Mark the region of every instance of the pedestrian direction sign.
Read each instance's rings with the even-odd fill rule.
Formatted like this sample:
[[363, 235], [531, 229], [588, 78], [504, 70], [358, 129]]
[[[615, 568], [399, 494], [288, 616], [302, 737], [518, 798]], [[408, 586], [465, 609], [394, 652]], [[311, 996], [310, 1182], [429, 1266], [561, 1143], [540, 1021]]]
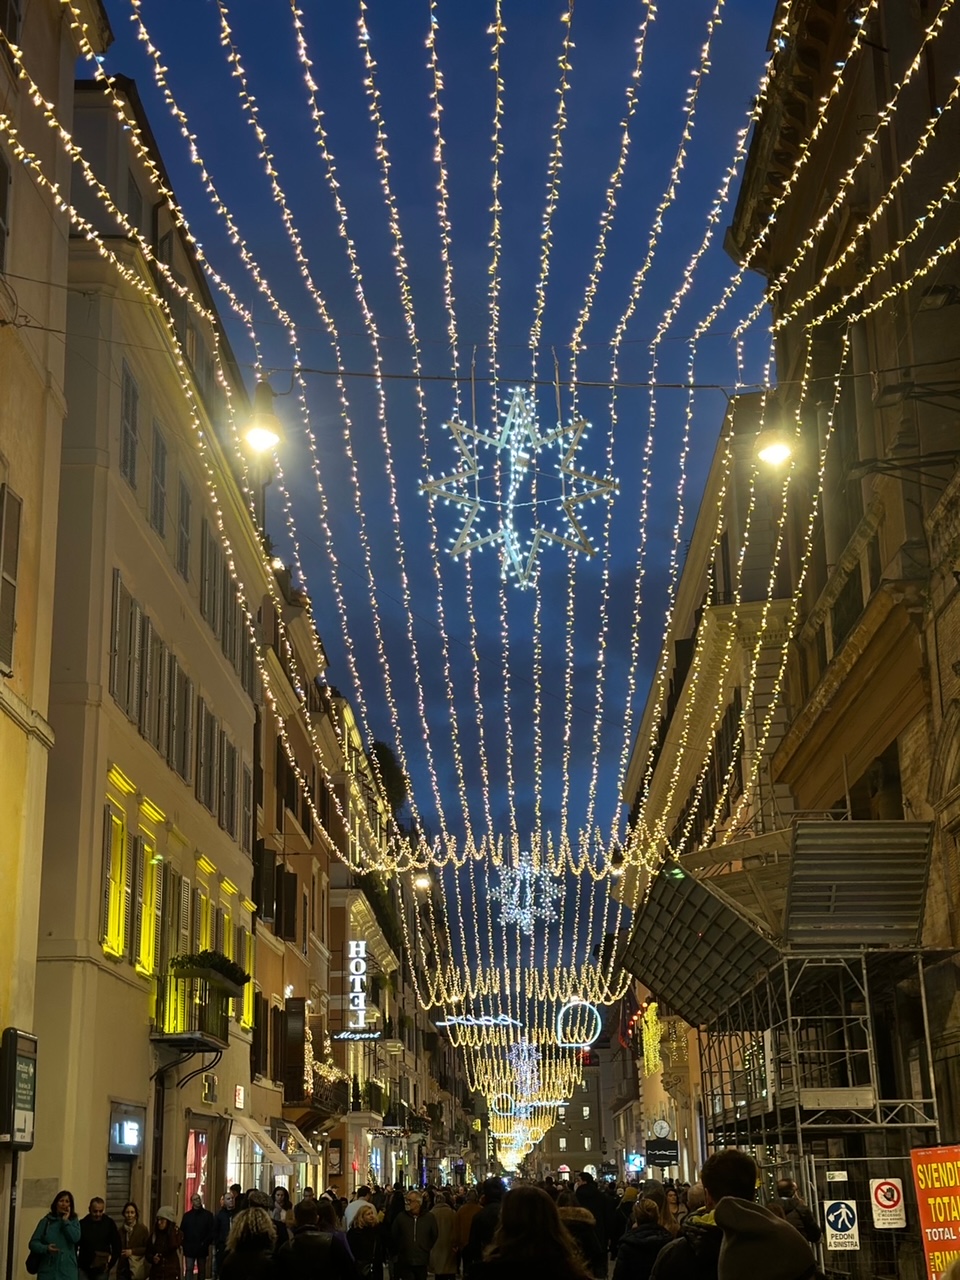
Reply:
[[826, 1225], [826, 1233], [825, 1246], [827, 1250], [841, 1251], [860, 1250], [858, 1219], [856, 1202], [848, 1200], [825, 1200], [823, 1204], [824, 1217]]
[[904, 1204], [902, 1180], [898, 1178], [891, 1177], [879, 1179], [870, 1179], [871, 1207], [874, 1227], [879, 1229], [906, 1228], [906, 1216]]

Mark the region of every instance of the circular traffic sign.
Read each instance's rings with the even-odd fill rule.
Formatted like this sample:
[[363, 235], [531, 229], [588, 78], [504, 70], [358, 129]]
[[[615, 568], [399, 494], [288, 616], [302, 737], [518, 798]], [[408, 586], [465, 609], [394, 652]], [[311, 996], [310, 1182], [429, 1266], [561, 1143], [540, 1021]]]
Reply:
[[887, 1180], [880, 1181], [874, 1186], [872, 1194], [875, 1203], [880, 1209], [895, 1210], [900, 1207], [902, 1200], [902, 1189], [897, 1183]]

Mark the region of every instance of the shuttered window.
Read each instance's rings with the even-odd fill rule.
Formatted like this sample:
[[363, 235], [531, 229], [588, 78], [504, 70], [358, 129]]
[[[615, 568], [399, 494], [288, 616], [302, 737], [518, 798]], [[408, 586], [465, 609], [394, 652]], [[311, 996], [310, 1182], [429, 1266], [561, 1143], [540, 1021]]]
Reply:
[[192, 681], [186, 676], [173, 654], [168, 654], [167, 724], [167, 759], [170, 766], [186, 781], [191, 778], [192, 763], [194, 697]]
[[142, 912], [144, 867], [143, 862], [143, 842], [139, 835], [128, 835], [126, 845], [126, 864], [124, 868], [123, 895], [123, 939], [121, 952], [130, 962], [135, 962]]
[[252, 852], [253, 832], [253, 777], [251, 769], [247, 764], [242, 764], [241, 804], [240, 843], [242, 850], [248, 853]]
[[210, 712], [202, 698], [197, 698], [197, 748], [196, 793], [198, 799], [211, 813], [218, 814], [220, 805], [219, 800], [219, 768], [220, 738], [217, 718]]
[[139, 892], [136, 966], [139, 972], [147, 976], [152, 976], [158, 972], [161, 953], [163, 914], [163, 863], [157, 852], [155, 844], [144, 836], [140, 838], [140, 851]]
[[[16, 626], [16, 606], [22, 501], [6, 484], [0, 487], [0, 671], [12, 672], [14, 642]], [[2, 222], [0, 222], [0, 267], [2, 267]], [[0, 188], [3, 182], [2, 166], [0, 168]]]
[[150, 523], [162, 539], [165, 535], [166, 523], [167, 481], [167, 448], [165, 439], [159, 424], [154, 421], [153, 428], [152, 472], [151, 481], [150, 510]]
[[139, 439], [139, 388], [125, 361], [122, 370], [121, 399], [120, 464], [121, 473], [133, 488], [137, 487], [137, 455]]
[[143, 627], [143, 616], [139, 605], [132, 597], [122, 581], [119, 571], [114, 570], [113, 618], [110, 679], [111, 692], [118, 704], [130, 718], [137, 722], [140, 718], [141, 676], [141, 635]]
[[124, 814], [109, 801], [104, 808], [101, 906], [100, 921], [100, 941], [106, 954], [119, 957], [124, 954], [124, 932], [126, 853], [126, 835]]
[[220, 809], [219, 817], [221, 826], [236, 840], [237, 834], [238, 794], [238, 751], [225, 734], [220, 734], [220, 760], [221, 764]]
[[186, 481], [181, 474], [179, 481], [178, 506], [177, 555], [176, 560], [177, 570], [186, 582], [190, 580], [191, 515], [192, 501], [190, 491]]

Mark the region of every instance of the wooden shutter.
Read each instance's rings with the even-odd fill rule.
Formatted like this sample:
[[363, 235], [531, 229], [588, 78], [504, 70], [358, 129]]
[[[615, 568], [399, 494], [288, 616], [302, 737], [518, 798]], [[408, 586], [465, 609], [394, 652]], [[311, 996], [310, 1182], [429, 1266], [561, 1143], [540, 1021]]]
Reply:
[[298, 939], [297, 924], [298, 892], [298, 883], [296, 873], [283, 870], [283, 905], [282, 926], [280, 930], [280, 935], [284, 940], [296, 943]]
[[141, 608], [135, 600], [131, 600], [130, 611], [129, 658], [126, 694], [124, 708], [129, 718], [138, 721], [139, 713], [141, 677], [141, 631], [145, 620]]
[[191, 949], [191, 884], [188, 878], [182, 877], [180, 883], [178, 919], [177, 924], [177, 954], [188, 954]]
[[286, 998], [283, 1016], [284, 1033], [283, 1037], [282, 1076], [285, 1103], [295, 1103], [303, 1100], [305, 1092], [304, 1080], [305, 1054], [305, 1028], [306, 1022], [305, 1001], [303, 997]]
[[0, 487], [0, 669], [12, 672], [12, 666], [16, 621], [16, 604], [22, 501], [6, 484]]
[[129, 960], [136, 960], [139, 942], [140, 909], [142, 902], [143, 873], [141, 840], [138, 836], [128, 835], [126, 847], [126, 863], [124, 869], [124, 897], [122, 950]]
[[102, 856], [102, 886], [99, 931], [99, 940], [101, 944], [107, 939], [109, 931], [110, 908], [112, 883], [113, 835], [113, 816], [111, 806], [108, 804], [104, 806], [103, 817]]
[[215, 910], [213, 949], [221, 953], [225, 953], [226, 937], [226, 913], [222, 907], [217, 906]]
[[188, 953], [197, 952], [203, 949], [204, 945], [203, 930], [204, 906], [204, 896], [200, 888], [194, 888], [192, 899], [192, 937], [187, 949]]
[[157, 861], [152, 867], [152, 900], [150, 908], [152, 914], [153, 950], [151, 972], [158, 975], [162, 970], [163, 937], [164, 865]]
[[141, 622], [139, 641], [139, 654], [140, 674], [137, 705], [134, 711], [140, 733], [150, 741], [150, 707], [153, 689], [153, 625], [149, 618], [144, 615]]

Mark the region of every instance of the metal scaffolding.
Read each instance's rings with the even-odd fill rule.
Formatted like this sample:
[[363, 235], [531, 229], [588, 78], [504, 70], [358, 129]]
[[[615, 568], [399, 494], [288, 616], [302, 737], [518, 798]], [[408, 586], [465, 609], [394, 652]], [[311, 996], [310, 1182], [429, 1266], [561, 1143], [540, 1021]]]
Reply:
[[[734, 1146], [753, 1152], [763, 1173], [762, 1199], [774, 1196], [777, 1177], [793, 1177], [819, 1219], [823, 1200], [852, 1199], [860, 1209], [860, 1249], [843, 1253], [820, 1252], [828, 1275], [864, 1277], [922, 1274], [917, 1218], [909, 1171], [909, 1150], [940, 1141], [925, 970], [943, 956], [922, 950], [921, 933], [931, 837], [930, 823], [800, 821], [787, 831], [740, 842], [669, 864], [653, 879], [622, 956], [624, 966], [700, 1032], [702, 1133], [708, 1150]], [[904, 1181], [908, 1228], [894, 1231], [873, 1228], [869, 1180], [893, 1176]]]

